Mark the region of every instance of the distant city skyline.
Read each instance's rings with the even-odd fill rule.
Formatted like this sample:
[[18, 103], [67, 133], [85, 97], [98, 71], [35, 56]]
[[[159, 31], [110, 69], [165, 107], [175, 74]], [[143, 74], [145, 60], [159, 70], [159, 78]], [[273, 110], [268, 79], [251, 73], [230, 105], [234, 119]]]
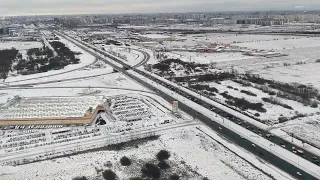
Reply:
[[40, 15], [56, 15], [79, 14], [106, 14], [129, 13], [157, 13], [164, 12], [162, 13], [183, 12], [210, 12], [233, 11], [254, 11], [277, 10], [316, 10], [320, 9], [320, 0], [213, 0], [154, 0], [92, 0], [88, 1], [80, 0], [17, 0], [13, 1], [5, 0], [5, 2], [0, 2], [0, 16]]

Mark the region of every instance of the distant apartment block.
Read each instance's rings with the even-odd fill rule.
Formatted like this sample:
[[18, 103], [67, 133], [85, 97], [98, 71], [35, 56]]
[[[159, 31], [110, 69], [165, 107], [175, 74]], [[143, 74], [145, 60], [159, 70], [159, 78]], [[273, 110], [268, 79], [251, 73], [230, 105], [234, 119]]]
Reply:
[[237, 20], [237, 24], [251, 24], [265, 26], [280, 25], [284, 25], [284, 24], [289, 22], [289, 20], [287, 19], [277, 19], [267, 18], [269, 19], [265, 18], [249, 18], [245, 19]]

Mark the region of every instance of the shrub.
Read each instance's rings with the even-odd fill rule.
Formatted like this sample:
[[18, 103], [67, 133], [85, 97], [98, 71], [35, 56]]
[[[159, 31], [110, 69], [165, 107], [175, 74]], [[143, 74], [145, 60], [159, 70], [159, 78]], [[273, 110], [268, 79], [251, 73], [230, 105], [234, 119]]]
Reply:
[[242, 90], [239, 92], [246, 94], [250, 96], [258, 96], [256, 94], [249, 91], [243, 90]]
[[160, 150], [162, 151], [159, 151], [157, 155], [157, 159], [160, 161], [163, 161], [169, 158], [170, 157], [170, 153], [169, 152], [165, 150]]
[[231, 86], [227, 86], [227, 88], [232, 89], [234, 88]]
[[259, 117], [260, 117], [260, 114], [259, 113], [255, 113], [254, 116]]
[[124, 156], [120, 159], [120, 162], [123, 167], [124, 166], [130, 166], [131, 165], [131, 161], [128, 157]]
[[277, 92], [271, 91], [267, 93], [272, 96], [277, 94], [275, 93]]
[[312, 101], [311, 106], [313, 108], [317, 108], [318, 107], [318, 103], [316, 101]]
[[283, 123], [289, 120], [288, 118], [284, 117], [280, 117], [278, 118], [279, 122], [279, 123]]
[[88, 180], [87, 177], [83, 176], [79, 176], [72, 179], [73, 180]]
[[112, 170], [105, 170], [102, 174], [103, 178], [106, 180], [116, 180], [117, 176]]
[[174, 174], [170, 176], [170, 180], [179, 180], [180, 178], [180, 176], [176, 174]]
[[158, 167], [161, 169], [169, 169], [170, 167], [170, 165], [164, 161], [162, 161], [158, 163]]
[[314, 62], [319, 63], [320, 63], [320, 59], [318, 59]]
[[240, 98], [234, 97], [230, 95], [223, 93], [220, 94], [227, 99], [229, 99], [225, 101], [225, 102], [230, 105], [241, 109], [242, 110], [247, 110], [249, 109], [264, 113], [268, 111], [264, 108], [262, 103], [252, 103], [243, 98]]
[[154, 164], [146, 163], [142, 169], [142, 171], [141, 169], [143, 175], [149, 177], [155, 178], [159, 178], [161, 174], [160, 169], [156, 166]]

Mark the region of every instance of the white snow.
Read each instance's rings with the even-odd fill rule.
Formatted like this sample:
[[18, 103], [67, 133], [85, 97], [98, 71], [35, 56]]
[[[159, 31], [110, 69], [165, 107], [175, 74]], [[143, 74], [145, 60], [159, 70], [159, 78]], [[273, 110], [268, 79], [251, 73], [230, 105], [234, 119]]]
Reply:
[[287, 66], [283, 66], [265, 69], [259, 70], [258, 74], [265, 78], [272, 79], [283, 82], [294, 83], [292, 82], [299, 83], [308, 85], [312, 85], [317, 88], [320, 89], [320, 70], [319, 72], [320, 67], [320, 63], [310, 63], [306, 64], [298, 65]]
[[309, 47], [319, 47], [320, 39], [319, 37], [297, 37], [293, 39], [283, 39], [272, 41], [265, 41], [255, 42], [245, 43], [241, 43], [235, 44], [242, 47], [246, 47], [256, 49], [266, 49], [270, 50], [272, 49], [276, 50], [287, 49], [304, 48]]
[[33, 78], [40, 78], [44, 76], [49, 76], [67, 72], [72, 71], [77, 69], [82, 68], [91, 64], [95, 61], [95, 57], [86, 52], [69, 41], [61, 37], [59, 37], [61, 42], [65, 44], [66, 44], [66, 46], [70, 48], [70, 50], [75, 52], [79, 52], [83, 53], [77, 57], [80, 59], [80, 63], [79, 64], [75, 64], [69, 65], [59, 70], [52, 70], [48, 72], [34, 74], [28, 75], [21, 75], [8, 77], [6, 80], [6, 82], [18, 81], [25, 80]]
[[[150, 141], [139, 145], [139, 148], [130, 147], [117, 151], [110, 150], [93, 152], [72, 156], [69, 158], [60, 158], [55, 160], [17, 166], [16, 171], [2, 177], [3, 180], [15, 179], [19, 180], [26, 179], [45, 179], [55, 177], [52, 179], [71, 179], [76, 176], [85, 176], [90, 177], [101, 176], [96, 173], [95, 167], [104, 169], [108, 169], [105, 165], [109, 160], [112, 164], [112, 168], [121, 180], [130, 177], [140, 176], [140, 169], [144, 162], [152, 162], [156, 153], [163, 149], [167, 150], [172, 154], [168, 161], [171, 164], [178, 164], [172, 167], [174, 172], [182, 171], [188, 166], [202, 175], [206, 176], [210, 179], [220, 179], [235, 180], [254, 179], [269, 180], [270, 178], [254, 167], [202, 133], [193, 127], [186, 127], [186, 128], [164, 131], [158, 140]], [[282, 172], [277, 172], [277, 170], [270, 168], [268, 164], [261, 162], [251, 155], [247, 153], [246, 157], [254, 161], [253, 163], [267, 173], [277, 178], [284, 179], [292, 179], [291, 177]], [[131, 166], [124, 168], [119, 164], [119, 160], [122, 156], [126, 156], [133, 160], [133, 170]], [[234, 145], [232, 150], [246, 154], [243, 150]], [[230, 144], [216, 135], [213, 137], [224, 144]], [[192, 179], [198, 179], [195, 175]], [[185, 165], [180, 163], [184, 161]]]
[[[297, 166], [315, 176], [320, 178], [320, 168], [316, 165], [308, 161], [297, 155], [287, 151], [287, 150], [277, 145], [273, 145], [273, 143], [266, 139], [262, 137], [258, 136], [254, 133], [232, 122], [227, 119], [220, 118], [216, 118], [213, 116], [213, 112], [204, 108], [200, 105], [195, 103], [184, 97], [166, 88], [161, 85], [155, 84], [157, 85], [153, 85], [165, 93], [170, 94], [178, 100], [187, 104], [194, 109], [197, 109], [198, 112], [209, 117], [213, 117], [213, 121], [220, 123], [224, 127], [230, 129], [235, 132], [247, 139], [248, 139], [255, 144], [269, 151], [279, 157], [296, 166]], [[266, 125], [258, 122], [242, 114], [229, 109], [224, 107], [223, 106], [204, 97], [202, 99], [207, 102], [216, 106], [232, 114], [237, 114], [236, 116], [249, 122], [263, 129], [266, 129]], [[130, 72], [134, 75], [143, 79], [151, 84], [153, 84], [151, 80], [145, 78], [134, 72]], [[273, 132], [277, 135], [282, 136], [284, 132], [280, 131], [281, 132]], [[302, 147], [302, 144], [297, 143], [298, 147]], [[184, 88], [179, 87], [180, 90]], [[188, 90], [183, 90], [186, 91]]]
[[33, 48], [41, 48], [43, 46], [41, 42], [33, 41], [28, 41], [24, 42], [20, 41], [9, 41], [7, 42], [0, 42], [0, 50], [5, 49], [9, 49], [14, 48], [20, 51], [21, 50], [27, 50]]

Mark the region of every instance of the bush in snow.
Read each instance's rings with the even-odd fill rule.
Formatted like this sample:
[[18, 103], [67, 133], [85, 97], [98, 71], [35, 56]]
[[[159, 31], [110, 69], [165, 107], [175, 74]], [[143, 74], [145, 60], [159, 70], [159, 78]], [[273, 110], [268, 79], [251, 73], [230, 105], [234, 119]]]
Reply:
[[170, 176], [170, 180], [179, 180], [180, 178], [180, 176], [176, 174], [174, 174]]
[[148, 177], [155, 178], [160, 178], [161, 174], [160, 169], [155, 165], [150, 163], [146, 163], [142, 169], [142, 171], [141, 169], [143, 175]]
[[72, 179], [73, 180], [87, 180], [89, 179], [84, 176], [79, 176]]
[[255, 113], [254, 116], [259, 117], [260, 117], [260, 114], [259, 113]]
[[278, 118], [279, 122], [279, 123], [283, 123], [289, 120], [288, 118], [284, 117], [280, 117]]
[[249, 91], [243, 90], [242, 90], [239, 92], [246, 94], [250, 96], [256, 96], [258, 95]]
[[170, 167], [170, 165], [164, 161], [162, 161], [158, 163], [158, 167], [161, 169], [169, 169]]
[[169, 152], [165, 150], [162, 150], [160, 151], [159, 152], [157, 155], [157, 159], [160, 161], [163, 161], [169, 158], [170, 157], [170, 153]]
[[117, 179], [117, 175], [111, 170], [105, 170], [102, 174], [103, 178], [106, 180], [116, 180]]
[[311, 106], [313, 108], [317, 108], [318, 107], [318, 103], [316, 101], [312, 101]]
[[128, 157], [124, 156], [120, 159], [120, 162], [123, 167], [124, 166], [130, 166], [131, 165], [131, 161]]

